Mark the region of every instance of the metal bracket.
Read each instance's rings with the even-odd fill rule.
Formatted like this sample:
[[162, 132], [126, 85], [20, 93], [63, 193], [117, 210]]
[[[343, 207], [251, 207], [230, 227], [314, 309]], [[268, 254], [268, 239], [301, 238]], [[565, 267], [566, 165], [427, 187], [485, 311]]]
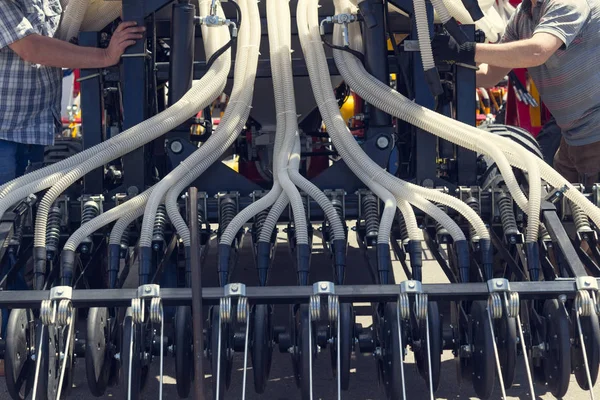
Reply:
[[233, 283], [225, 285], [224, 289], [224, 293], [225, 297], [245, 297], [246, 295], [246, 285], [241, 283]]
[[400, 289], [401, 293], [410, 293], [419, 294], [424, 293], [423, 291], [422, 284], [420, 281], [412, 280], [408, 280], [400, 283]]
[[587, 276], [583, 276], [585, 277], [579, 277], [575, 278], [575, 280], [576, 286], [578, 290], [594, 290], [598, 291], [599, 289], [597, 279]]
[[501, 292], [509, 292], [511, 291], [510, 286], [510, 284], [508, 280], [503, 278], [493, 278], [495, 279], [490, 279], [487, 283], [488, 289], [490, 293]]
[[141, 299], [160, 297], [160, 286], [155, 284], [146, 284], [148, 285], [143, 285], [137, 288], [137, 297]]
[[73, 288], [69, 286], [58, 286], [56, 287], [51, 288], [50, 293], [49, 300], [72, 300]]
[[570, 188], [566, 185], [565, 185], [561, 188], [556, 188], [552, 191], [546, 196], [545, 200], [555, 204], [563, 199], [564, 195], [569, 189]]
[[317, 282], [313, 284], [313, 293], [316, 295], [334, 295], [335, 293], [335, 284], [331, 282], [325, 281], [320, 281], [322, 282]]
[[402, 42], [404, 51], [409, 52], [420, 52], [419, 40], [405, 40]]

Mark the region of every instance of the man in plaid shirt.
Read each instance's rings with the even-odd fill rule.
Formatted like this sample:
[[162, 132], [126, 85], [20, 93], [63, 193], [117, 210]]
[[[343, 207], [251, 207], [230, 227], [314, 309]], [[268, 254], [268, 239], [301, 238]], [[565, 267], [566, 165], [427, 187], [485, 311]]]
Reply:
[[134, 44], [136, 40], [141, 39], [144, 28], [135, 26], [133, 22], [124, 22], [117, 28], [107, 49], [83, 47], [53, 38], [59, 27], [62, 11], [60, 0], [0, 0], [0, 185], [5, 183], [24, 173], [28, 162], [42, 161], [44, 145], [53, 144], [54, 136], [61, 128], [60, 109], [63, 76], [61, 68], [77, 69], [84, 68], [103, 68], [117, 64], [126, 48]]

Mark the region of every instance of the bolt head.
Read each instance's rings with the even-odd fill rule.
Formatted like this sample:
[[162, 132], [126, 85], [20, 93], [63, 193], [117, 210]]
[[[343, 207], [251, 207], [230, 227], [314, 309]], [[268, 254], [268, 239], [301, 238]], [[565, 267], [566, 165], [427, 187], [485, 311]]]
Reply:
[[413, 282], [409, 282], [409, 285], [408, 283], [409, 288], [414, 289], [415, 287], [415, 283]]
[[146, 287], [145, 290], [146, 293], [150, 293], [151, 292], [151, 288], [150, 287]]
[[587, 278], [584, 282], [585, 287], [586, 286], [590, 286], [591, 285], [591, 281], [588, 279]]
[[58, 289], [60, 290], [57, 290], [57, 294], [60, 295], [62, 295], [64, 293], [62, 289]]
[[238, 284], [232, 284], [231, 289], [232, 292], [236, 292], [240, 289], [239, 288]]
[[183, 150], [183, 144], [178, 140], [174, 140], [170, 142], [170, 149], [173, 153], [178, 154], [182, 152]]
[[503, 282], [501, 281], [496, 281], [496, 286], [500, 288], [501, 287], [503, 286]]
[[325, 283], [321, 283], [321, 290], [326, 290], [327, 288], [327, 284]]
[[377, 147], [382, 150], [386, 149], [389, 146], [390, 142], [389, 138], [387, 136], [383, 135], [378, 138], [377, 137], [376, 143]]

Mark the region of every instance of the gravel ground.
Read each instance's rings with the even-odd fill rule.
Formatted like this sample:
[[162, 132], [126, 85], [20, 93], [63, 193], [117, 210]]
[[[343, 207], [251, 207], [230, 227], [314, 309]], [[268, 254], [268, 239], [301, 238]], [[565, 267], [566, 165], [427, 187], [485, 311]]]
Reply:
[[[252, 369], [248, 371], [247, 399], [293, 400], [301, 398], [294, 381], [292, 367], [289, 355], [276, 352], [274, 357], [270, 379], [265, 393], [260, 396], [254, 393], [252, 381]], [[375, 362], [372, 357], [358, 354], [353, 360], [353, 368], [349, 391], [342, 394], [342, 399], [349, 400], [385, 399], [383, 388], [379, 386]], [[475, 394], [470, 382], [458, 382], [455, 363], [451, 353], [446, 351], [443, 357], [441, 385], [436, 394], [436, 399], [474, 399]], [[317, 357], [314, 364], [314, 399], [337, 399], [336, 381], [333, 375], [327, 350]], [[283, 242], [279, 247], [275, 265], [273, 269], [273, 285], [293, 284], [294, 276], [286, 246]], [[369, 281], [362, 256], [352, 236], [348, 256], [348, 283], [363, 283]], [[405, 369], [408, 399], [428, 399], [428, 388], [426, 383], [418, 374], [409, 353], [409, 358]], [[69, 395], [63, 398], [75, 400], [93, 399], [87, 388], [84, 359], [80, 359], [76, 366], [74, 385]], [[315, 249], [316, 253], [313, 257], [313, 275], [316, 280], [329, 279], [330, 267], [327, 257], [319, 251], [320, 239], [315, 238]], [[243, 262], [250, 254], [250, 249], [246, 240], [235, 275], [235, 280], [254, 284], [255, 275], [250, 262]], [[243, 354], [236, 354], [232, 384], [225, 397], [231, 399], [241, 399], [242, 388]], [[164, 399], [177, 399], [177, 395], [174, 376], [174, 363], [172, 358], [166, 357], [165, 362]], [[507, 391], [508, 399], [523, 399], [530, 398], [523, 366], [519, 365], [515, 386]], [[143, 396], [144, 400], [154, 400], [158, 398], [158, 365], [154, 363]], [[444, 282], [446, 278], [433, 260], [425, 264], [425, 282]], [[568, 394], [563, 400], [576, 400], [590, 398], [589, 393], [580, 390], [573, 376]], [[554, 398], [542, 385], [536, 385], [535, 390], [538, 399], [550, 399]], [[126, 398], [117, 388], [109, 388], [103, 399]], [[287, 320], [286, 308], [276, 309], [276, 323], [285, 324]], [[3, 380], [0, 380], [0, 399], [9, 399]], [[215, 282], [215, 271], [207, 271], [205, 282]], [[206, 388], [210, 389], [211, 375], [209, 370], [206, 370]], [[400, 264], [394, 261], [395, 274], [402, 276]], [[359, 317], [359, 322], [366, 326], [371, 320], [367, 317]], [[497, 386], [492, 399], [501, 399], [501, 394]], [[600, 385], [596, 385], [595, 395], [600, 397]], [[209, 257], [208, 261], [214, 265], [214, 258]], [[280, 231], [280, 240], [284, 240], [284, 234]]]

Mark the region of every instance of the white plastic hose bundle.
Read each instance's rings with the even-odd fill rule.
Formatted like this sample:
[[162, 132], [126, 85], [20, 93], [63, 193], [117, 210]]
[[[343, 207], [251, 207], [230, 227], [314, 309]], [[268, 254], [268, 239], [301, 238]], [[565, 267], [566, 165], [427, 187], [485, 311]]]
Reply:
[[81, 242], [95, 232], [107, 225], [123, 217], [129, 213], [139, 213], [143, 212], [144, 205], [146, 204], [154, 187], [151, 187], [141, 194], [106, 212], [101, 214], [84, 224], [71, 235], [64, 246], [63, 251], [76, 251]]
[[[299, 138], [297, 138], [292, 155], [289, 161], [289, 167], [288, 171], [292, 182], [312, 198], [314, 198], [324, 211], [333, 229], [333, 235], [335, 240], [345, 240], [345, 233], [343, 225], [340, 218], [329, 200], [323, 192], [299, 173], [300, 155], [300, 143]], [[274, 188], [260, 200], [240, 212], [229, 225], [221, 237], [221, 243], [231, 245], [234, 239], [236, 234], [251, 217], [271, 206], [277, 199], [281, 192], [281, 190], [277, 180], [274, 184]], [[279, 33], [279, 40], [285, 40], [291, 47], [291, 20], [289, 12], [284, 15], [287, 19], [282, 21], [280, 32], [270, 32], [269, 37], [273, 38]], [[263, 230], [270, 239], [274, 227], [269, 229], [270, 225], [265, 224]], [[281, 141], [281, 135], [277, 135], [276, 139], [275, 154], [279, 154], [280, 150], [277, 145], [277, 141]], [[270, 46], [272, 55], [274, 55], [273, 46]], [[273, 79], [280, 79], [279, 73]], [[287, 199], [280, 202], [287, 203]], [[292, 99], [295, 97], [288, 94]]]
[[[118, 135], [105, 143], [110, 143], [107, 148], [89, 159], [74, 167], [59, 180], [55, 182], [48, 182], [47, 187], [54, 185], [46, 194], [39, 205], [36, 221], [35, 236], [35, 247], [45, 247], [45, 234], [49, 209], [58, 196], [72, 184], [88, 172], [109, 162], [157, 138], [179, 126], [213, 101], [222, 91], [225, 86], [231, 59], [230, 53], [226, 52], [215, 63], [202, 80], [195, 82], [190, 90], [175, 104], [159, 114]], [[226, 43], [229, 38], [229, 33], [226, 27], [215, 29], [216, 40], [222, 45]], [[1, 212], [7, 210], [0, 208]], [[209, 35], [207, 41], [211, 40]]]
[[54, 36], [60, 40], [69, 41], [74, 38], [76, 38], [79, 32], [87, 10], [90, 0], [77, 0], [75, 1], [71, 1], [66, 5], [66, 9], [64, 9], [62, 19], [57, 34]]
[[[259, 48], [261, 37], [261, 29], [257, 3], [254, 0], [245, 0], [238, 2], [244, 18], [239, 34], [237, 54], [235, 68], [234, 86], [232, 90], [231, 99], [223, 117], [211, 138], [160, 182], [161, 189], [155, 193], [167, 193], [165, 201], [166, 209], [172, 224], [186, 246], [190, 246], [190, 234], [188, 226], [180, 213], [177, 201], [180, 193], [186, 188], [223, 154], [235, 141], [245, 124], [250, 112], [259, 54]], [[140, 242], [140, 246], [146, 247], [150, 246], [153, 221], [156, 211], [161, 199], [153, 195], [146, 208]], [[208, 10], [209, 1], [200, 3], [201, 11]]]
[[[393, 191], [395, 195], [410, 202], [431, 216], [445, 227], [456, 241], [465, 240], [464, 234], [448, 215], [431, 203], [425, 200], [414, 192], [418, 187], [412, 186], [390, 175], [367, 156], [353, 138], [339, 112], [331, 87], [331, 83], [326, 81], [328, 77], [328, 68], [322, 44], [319, 39], [318, 18], [316, 11], [317, 1], [313, 0], [307, 11], [306, 0], [300, 3], [297, 16], [298, 20], [298, 28], [306, 59], [313, 89], [318, 104], [335, 146], [344, 160], [357, 176], [369, 186], [373, 183], [380, 182], [383, 187]], [[470, 209], [464, 211], [459, 208], [466, 205], [452, 197], [452, 200], [462, 204], [456, 207], [474, 226], [481, 238], [489, 238], [489, 234], [480, 218]], [[440, 202], [444, 204], [450, 202], [442, 193], [421, 188], [424, 193], [436, 198]], [[306, 12], [310, 12], [310, 18], [307, 22]]]
[[81, 24], [81, 31], [99, 31], [115, 20], [121, 15], [122, 9], [122, 1], [91, 0], [84, 18]]
[[[285, 128], [283, 132], [284, 140], [280, 154], [276, 155], [279, 159], [279, 167], [278, 178], [289, 201], [292, 209], [295, 226], [296, 240], [298, 244], [306, 245], [310, 243], [308, 235], [308, 226], [302, 197], [297, 188], [291, 180], [289, 174], [290, 167], [289, 162], [293, 152], [295, 143], [298, 138], [297, 119], [297, 113], [294, 94], [294, 88], [291, 64], [291, 36], [290, 25], [286, 26], [286, 22], [289, 18], [289, 3], [278, 0], [267, 0], [267, 20], [270, 42], [270, 46], [274, 47], [273, 53], [274, 57], [271, 61], [273, 75], [278, 75], [279, 79], [274, 81], [274, 89], [279, 95], [275, 95], [275, 107], [277, 114], [282, 116]], [[282, 85], [278, 90], [277, 85]], [[284, 33], [280, 38], [280, 32]], [[269, 213], [275, 213], [273, 209]]]
[[[530, 182], [530, 203], [522, 192], [504, 153], [505, 140], [480, 130], [434, 112], [414, 103], [369, 74], [356, 58], [343, 51], [334, 51], [335, 60], [339, 70], [350, 87], [369, 103], [382, 110], [424, 130], [464, 147], [489, 155], [498, 165], [509, 189], [518, 205], [528, 213], [531, 229], [531, 233], [528, 229], [528, 242], [535, 242], [537, 237], [537, 228], [539, 224], [541, 197], [541, 181], [536, 160], [524, 149], [512, 143], [511, 148], [521, 156], [527, 164]], [[362, 50], [360, 27], [354, 23], [350, 28], [350, 39], [352, 48], [358, 51]], [[339, 12], [351, 12], [354, 6], [345, 0], [340, 7]], [[337, 44], [341, 43], [341, 32], [334, 33], [334, 39]]]

